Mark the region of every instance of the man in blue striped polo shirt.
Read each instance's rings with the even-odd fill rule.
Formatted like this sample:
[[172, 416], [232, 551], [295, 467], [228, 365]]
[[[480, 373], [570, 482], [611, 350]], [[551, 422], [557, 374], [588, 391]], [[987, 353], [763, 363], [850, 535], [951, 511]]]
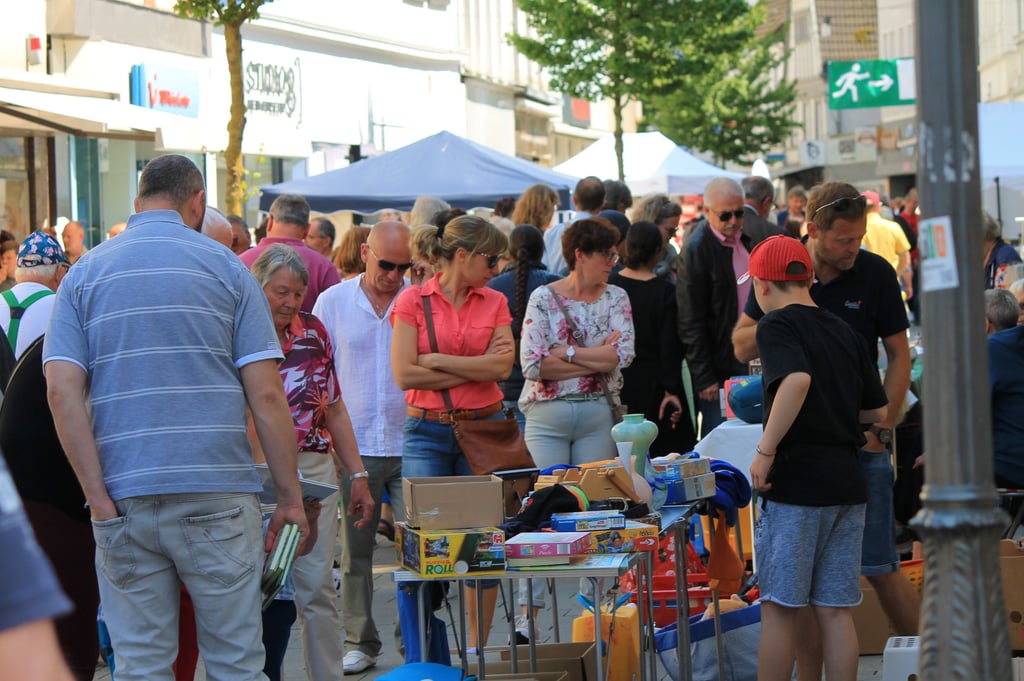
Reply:
[[[297, 476], [293, 426], [276, 363], [282, 356], [265, 297], [258, 284], [233, 253], [198, 233], [206, 208], [204, 181], [199, 169], [184, 156], [168, 155], [153, 159], [142, 172], [133, 214], [124, 233], [84, 254], [59, 290], [45, 343], [44, 362], [50, 403], [60, 439], [82, 485], [90, 510], [97, 547], [96, 562], [102, 602], [115, 653], [118, 681], [169, 679], [177, 650], [179, 582], [187, 587], [194, 604], [200, 649], [210, 680], [261, 680], [264, 657], [261, 641], [260, 586], [264, 547], [269, 548], [285, 521], [307, 528]], [[264, 543], [257, 493], [261, 488], [246, 433], [246, 406], [250, 410], [273, 477], [279, 502]]]

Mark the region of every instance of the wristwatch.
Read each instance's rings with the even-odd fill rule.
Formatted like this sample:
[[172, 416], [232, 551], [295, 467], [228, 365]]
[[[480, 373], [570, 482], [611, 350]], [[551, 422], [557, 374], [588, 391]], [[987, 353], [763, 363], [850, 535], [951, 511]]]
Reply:
[[354, 480], [362, 478], [369, 478], [369, 474], [367, 470], [363, 470], [363, 471], [351, 474], [349, 479]]
[[893, 430], [889, 428], [883, 428], [873, 424], [868, 430], [875, 435], [882, 444], [887, 446], [891, 444], [893, 439]]
[[573, 360], [576, 353], [576, 348], [572, 345], [568, 345], [566, 352], [566, 358], [569, 363], [573, 363]]

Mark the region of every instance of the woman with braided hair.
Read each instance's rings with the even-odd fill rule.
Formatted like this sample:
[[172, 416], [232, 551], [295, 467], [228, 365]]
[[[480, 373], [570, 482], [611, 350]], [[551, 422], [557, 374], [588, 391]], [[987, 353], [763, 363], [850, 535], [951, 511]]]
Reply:
[[518, 361], [518, 347], [523, 320], [530, 295], [538, 287], [560, 279], [559, 275], [548, 272], [542, 261], [544, 250], [543, 236], [540, 229], [530, 224], [520, 224], [511, 232], [509, 254], [512, 262], [506, 266], [500, 275], [491, 280], [487, 286], [505, 295], [512, 318], [511, 330], [517, 345], [516, 360], [509, 378], [499, 384], [503, 390], [505, 407], [514, 409], [521, 430], [525, 430], [525, 417], [518, 409], [517, 403], [524, 384], [524, 379]]

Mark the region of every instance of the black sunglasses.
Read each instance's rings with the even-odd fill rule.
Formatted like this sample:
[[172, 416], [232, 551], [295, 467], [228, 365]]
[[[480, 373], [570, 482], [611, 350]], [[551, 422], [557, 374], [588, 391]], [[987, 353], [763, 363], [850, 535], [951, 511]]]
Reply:
[[412, 267], [413, 263], [411, 262], [398, 264], [385, 260], [380, 259], [374, 251], [369, 246], [368, 249], [377, 261], [381, 269], [389, 272], [397, 269], [400, 273], [404, 273]]
[[491, 255], [483, 253], [477, 253], [474, 255], [478, 255], [486, 258], [487, 260], [486, 264], [489, 269], [492, 269], [496, 267], [500, 258], [500, 255]]
[[728, 222], [733, 216], [738, 220], [742, 220], [744, 216], [744, 209], [739, 209], [741, 210], [718, 212], [719, 211], [714, 211], [722, 222]]
[[812, 216], [812, 220], [821, 210], [832, 207], [837, 213], [843, 213], [850, 209], [853, 205], [857, 205], [862, 210], [866, 209], [867, 203], [867, 198], [862, 195], [857, 197], [843, 197], [835, 200], [816, 209]]

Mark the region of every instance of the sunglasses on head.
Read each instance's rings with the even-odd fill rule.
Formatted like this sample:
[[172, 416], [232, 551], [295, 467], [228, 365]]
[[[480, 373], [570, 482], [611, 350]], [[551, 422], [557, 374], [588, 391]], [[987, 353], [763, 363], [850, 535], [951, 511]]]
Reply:
[[739, 209], [739, 210], [719, 212], [717, 211], [713, 211], [719, 218], [723, 222], [728, 222], [733, 216], [738, 220], [742, 220], [744, 216], [744, 209]]
[[861, 210], [866, 209], [867, 204], [867, 200], [865, 196], [861, 195], [856, 197], [845, 197], [839, 198], [829, 203], [823, 205], [816, 209], [812, 215], [812, 219], [820, 211], [827, 208], [833, 208], [837, 213], [841, 213], [845, 212], [855, 205], [859, 206]]
[[368, 247], [369, 251], [377, 261], [379, 266], [382, 270], [390, 272], [396, 270], [403, 274], [412, 267], [413, 263], [412, 262], [404, 263], [394, 263], [390, 261], [380, 259], [372, 249]]

